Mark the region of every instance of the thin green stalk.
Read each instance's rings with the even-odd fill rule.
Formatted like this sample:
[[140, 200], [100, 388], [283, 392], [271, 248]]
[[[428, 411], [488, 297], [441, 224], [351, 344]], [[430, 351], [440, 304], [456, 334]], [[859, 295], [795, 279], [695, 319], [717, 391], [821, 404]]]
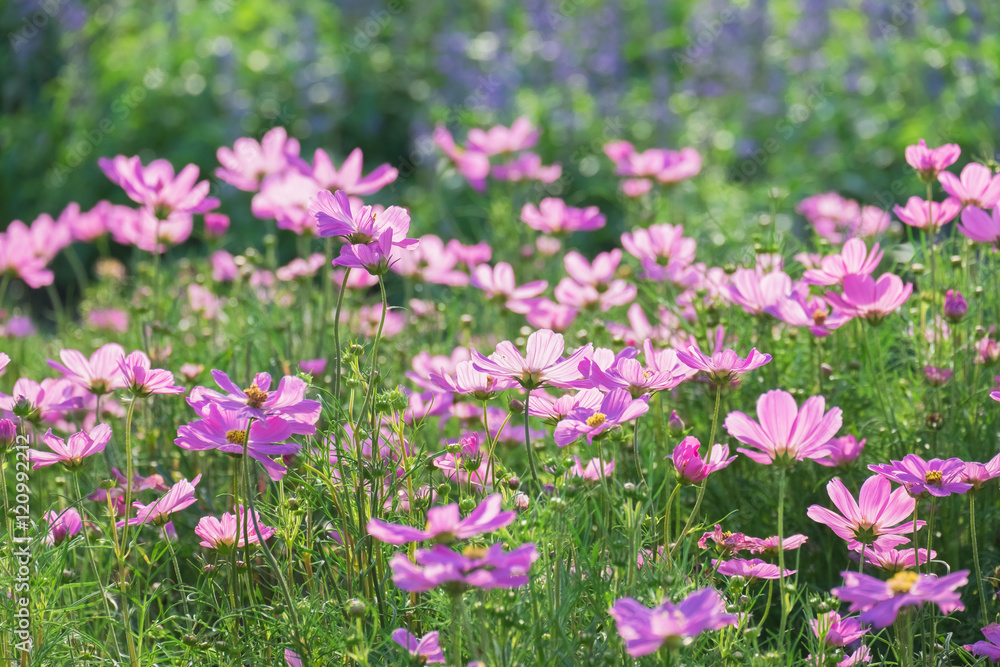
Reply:
[[677, 483], [670, 495], [666, 504], [664, 516], [664, 527], [663, 531], [664, 539], [664, 553], [669, 555], [670, 549], [670, 533], [669, 529], [670, 517], [670, 511], [675, 498], [682, 485]]
[[778, 559], [781, 612], [778, 639], [779, 646], [783, 648], [785, 644], [785, 630], [789, 612], [787, 594], [785, 586], [785, 572], [783, 538], [783, 511], [787, 469], [783, 465], [779, 472], [778, 505]]
[[131, 509], [132, 493], [132, 488], [134, 476], [133, 465], [133, 456], [131, 442], [131, 431], [133, 416], [138, 399], [133, 396], [129, 403], [126, 419], [125, 438], [126, 475], [125, 490], [125, 508], [124, 512], [126, 521], [123, 530], [123, 535], [122, 539], [123, 549], [127, 548], [129, 543], [129, 525], [128, 520]]
[[342, 282], [335, 313], [334, 326], [335, 355], [334, 362], [333, 391], [334, 400], [339, 402], [340, 398], [339, 390], [340, 386], [341, 364], [341, 349], [339, 332], [340, 330], [340, 319], [344, 297], [347, 288], [347, 284], [351, 269], [347, 268]]
[[982, 624], [985, 627], [988, 623], [986, 608], [986, 599], [984, 595], [983, 581], [978, 550], [978, 537], [976, 527], [975, 496], [975, 491], [969, 492], [970, 506], [970, 525], [972, 545], [977, 582], [980, 599], [980, 603]]
[[[100, 590], [105, 612], [109, 622], [113, 625], [113, 618], [108, 600], [107, 592], [102, 579], [102, 572], [98, 567], [96, 560], [90, 541], [90, 534], [86, 527], [86, 521], [84, 515], [84, 525], [81, 531], [84, 537], [86, 550], [88, 554], [88, 559]], [[81, 471], [77, 470], [72, 475], [74, 482], [74, 488], [77, 500], [82, 505], [83, 496], [81, 490], [79, 478]], [[116, 650], [116, 655], [120, 655], [120, 646], [118, 642], [117, 636], [112, 626], [110, 634]], [[5, 506], [6, 504], [6, 485], [4, 482], [4, 488]], [[84, 511], [86, 514], [86, 509], [84, 506]]]
[[[536, 493], [541, 490], [536, 469], [533, 452], [530, 440], [529, 423], [529, 415], [530, 389], [525, 394], [524, 411], [524, 425], [525, 443], [529, 464], [530, 472], [532, 479], [532, 492]], [[603, 478], [603, 469], [602, 471], [602, 480]]]

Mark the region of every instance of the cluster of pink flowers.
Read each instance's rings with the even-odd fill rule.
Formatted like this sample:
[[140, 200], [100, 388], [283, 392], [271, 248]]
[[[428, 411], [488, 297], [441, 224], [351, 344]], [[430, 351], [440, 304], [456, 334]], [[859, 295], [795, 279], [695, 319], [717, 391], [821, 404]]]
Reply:
[[604, 145], [604, 152], [615, 164], [617, 174], [626, 177], [621, 184], [622, 192], [630, 197], [638, 197], [652, 190], [654, 181], [667, 186], [692, 178], [700, 172], [702, 164], [702, 157], [695, 149], [688, 147], [677, 151], [655, 148], [640, 152], [628, 141], [616, 141]]

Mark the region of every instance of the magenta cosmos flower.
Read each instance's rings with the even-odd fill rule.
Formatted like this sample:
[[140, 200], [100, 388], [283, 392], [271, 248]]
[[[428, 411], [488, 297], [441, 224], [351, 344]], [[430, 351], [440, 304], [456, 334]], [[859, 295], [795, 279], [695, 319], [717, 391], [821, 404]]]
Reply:
[[475, 128], [469, 130], [467, 136], [467, 142], [470, 148], [481, 152], [489, 156], [518, 151], [533, 147], [537, 143], [539, 132], [527, 117], [522, 117], [516, 119], [510, 128], [500, 125], [495, 126], [487, 130]]
[[834, 285], [842, 283], [845, 277], [849, 275], [870, 275], [878, 266], [883, 256], [878, 243], [874, 243], [870, 252], [862, 239], [852, 238], [845, 243], [840, 254], [830, 255], [822, 258], [819, 268], [807, 270], [803, 275], [803, 280], [809, 284], [822, 285]]
[[966, 493], [973, 485], [962, 481], [966, 468], [965, 463], [957, 458], [942, 460], [937, 458], [926, 461], [916, 454], [907, 454], [902, 461], [893, 460], [888, 464], [877, 464], [869, 465], [869, 469], [905, 487], [909, 494], [914, 497], [925, 497], [929, 495], [937, 497], [945, 497], [954, 493]]
[[[760, 559], [732, 559], [724, 561], [713, 560], [712, 565], [717, 568], [717, 572], [725, 576], [740, 577], [750, 580], [768, 579], [767, 580], [777, 579], [781, 577], [778, 565], [768, 563]], [[788, 577], [796, 573], [796, 570], [784, 569], [784, 576]]]
[[768, 309], [789, 296], [792, 290], [791, 280], [788, 275], [781, 271], [774, 271], [763, 275], [755, 269], [738, 269], [731, 278], [731, 282], [728, 286], [728, 296], [732, 302], [742, 307], [745, 312], [752, 314], [762, 314]]
[[729, 457], [729, 450], [728, 445], [717, 444], [713, 445], [707, 462], [702, 460], [699, 450], [701, 442], [693, 436], [687, 436], [675, 448], [672, 454], [667, 457], [671, 460], [676, 470], [679, 484], [697, 484], [704, 480], [708, 475], [729, 465], [735, 460], [736, 456]]
[[815, 636], [829, 645], [840, 647], [851, 645], [870, 631], [863, 627], [858, 618], [842, 618], [838, 612], [831, 611], [820, 615], [815, 619], [809, 621], [809, 625]]
[[[160, 498], [151, 504], [147, 505], [134, 501], [133, 506], [136, 511], [136, 516], [127, 520], [129, 525], [142, 525], [150, 523], [160, 526], [166, 523], [171, 515], [195, 503], [195, 488], [201, 480], [200, 474], [190, 482], [186, 479], [182, 479], [174, 485]], [[127, 521], [123, 520], [117, 523], [117, 527], [123, 527]]]
[[726, 603], [715, 589], [705, 588], [693, 592], [676, 605], [666, 599], [659, 605], [651, 609], [631, 598], [618, 598], [608, 611], [615, 620], [618, 632], [626, 644], [626, 651], [634, 658], [652, 654], [664, 647], [675, 649], [691, 644], [693, 638], [706, 631], [716, 630], [737, 623], [737, 616], [726, 613]]
[[615, 465], [614, 460], [604, 461], [596, 457], [592, 459], [584, 466], [579, 457], [574, 455], [573, 458], [573, 464], [566, 473], [567, 478], [579, 478], [586, 481], [595, 482], [599, 481], [603, 477], [610, 477], [614, 471]]
[[842, 600], [851, 603], [849, 609], [852, 613], [860, 611], [860, 622], [873, 625], [877, 630], [891, 625], [902, 607], [915, 605], [919, 607], [925, 602], [935, 603], [945, 615], [965, 608], [956, 589], [968, 583], [968, 570], [963, 570], [939, 578], [934, 575], [924, 575], [909, 571], [899, 572], [886, 582], [871, 576], [849, 571], [842, 572], [846, 585], [832, 589], [833, 594]]
[[522, 355], [510, 341], [503, 341], [497, 345], [496, 350], [489, 358], [475, 350], [471, 351], [474, 369], [493, 376], [513, 379], [527, 389], [533, 389], [545, 385], [564, 386], [583, 377], [578, 368], [581, 361], [590, 355], [593, 346], [589, 343], [565, 359], [559, 360], [564, 348], [563, 336], [547, 329], [534, 331], [528, 338], [526, 345], [526, 354]]
[[[581, 370], [594, 387], [604, 391], [611, 391], [615, 389], [625, 389], [635, 398], [648, 393], [673, 389], [689, 377], [691, 370], [678, 363], [664, 371], [643, 368], [638, 360], [631, 358], [619, 358], [606, 370], [595, 363], [582, 362]], [[652, 355], [647, 353], [647, 360]]]
[[459, 554], [444, 546], [438, 545], [429, 550], [417, 550], [414, 557], [416, 562], [411, 562], [405, 554], [398, 553], [389, 561], [393, 572], [393, 580], [399, 588], [411, 592], [425, 592], [443, 584], [451, 590], [462, 590], [469, 587], [487, 590], [495, 588], [517, 588], [527, 583], [530, 566], [540, 557], [535, 546], [529, 543], [505, 553], [500, 544], [495, 544], [486, 549], [468, 547], [463, 554]]
[[82, 517], [75, 508], [69, 508], [59, 513], [52, 511], [46, 512], [43, 516], [44, 521], [48, 524], [48, 533], [45, 538], [45, 543], [49, 546], [57, 545], [61, 543], [66, 539], [81, 532], [83, 525]]
[[[890, 548], [910, 541], [903, 535], [912, 532], [914, 526], [911, 520], [916, 501], [901, 487], [892, 492], [889, 480], [879, 475], [873, 475], [866, 480], [861, 488], [857, 502], [839, 479], [835, 478], [827, 484], [827, 492], [840, 514], [817, 505], [810, 506], [807, 510], [807, 516], [817, 522], [828, 526], [840, 537], [848, 542], [848, 547], [853, 550], [860, 550], [864, 544], [880, 549]], [[917, 521], [917, 528], [922, 527], [925, 522]]]
[[929, 552], [924, 548], [881, 549], [876, 547], [865, 551], [865, 560], [871, 564], [887, 573], [891, 574], [920, 565], [925, 564], [936, 558], [937, 552], [932, 550]]
[[174, 394], [183, 393], [184, 387], [174, 386], [174, 377], [172, 372], [162, 369], [151, 369], [151, 361], [146, 353], [139, 351], [134, 351], [118, 361], [118, 366], [124, 386], [135, 396], [144, 397], [153, 394]]
[[937, 148], [929, 148], [924, 139], [920, 139], [916, 145], [907, 146], [905, 150], [905, 158], [908, 164], [916, 170], [924, 181], [930, 181], [940, 172], [957, 161], [961, 153], [960, 147], [956, 144], [947, 144]]
[[877, 325], [888, 315], [894, 312], [904, 304], [914, 290], [911, 283], [904, 284], [898, 276], [889, 273], [881, 275], [877, 282], [870, 276], [848, 275], [843, 280], [843, 295], [828, 291], [824, 297], [831, 305], [849, 315], [866, 319], [869, 323]]
[[741, 448], [737, 450], [758, 463], [766, 465], [772, 464], [789, 465], [801, 460], [820, 458], [828, 453], [828, 443], [842, 426], [842, 411], [835, 407], [824, 413], [825, 399], [821, 396], [809, 397], [799, 409], [791, 394], [781, 390], [771, 390], [758, 398], [756, 411], [759, 423], [741, 412], [733, 412], [728, 415], [724, 424], [728, 432], [739, 441], [750, 446], [753, 450]]
[[524, 205], [521, 212], [521, 220], [533, 229], [546, 234], [562, 235], [575, 231], [591, 231], [604, 227], [606, 219], [596, 206], [592, 206], [585, 208], [578, 208], [567, 206], [563, 200], [558, 198], [544, 198], [537, 207], [529, 203]]
[[81, 431], [70, 436], [67, 442], [53, 435], [50, 428], [42, 437], [43, 442], [50, 448], [51, 452], [29, 449], [29, 457], [33, 464], [33, 470], [59, 463], [72, 470], [81, 467], [84, 458], [103, 452], [111, 438], [112, 430], [107, 424], [99, 424], [88, 433]]
[[428, 540], [446, 544], [497, 530], [510, 524], [517, 517], [514, 511], [501, 512], [502, 498], [500, 494], [492, 494], [481, 502], [479, 506], [465, 519], [460, 519], [458, 503], [454, 503], [441, 507], [435, 507], [428, 510], [426, 527], [422, 530], [403, 525], [390, 524], [376, 519], [370, 519], [366, 530], [372, 537], [386, 543], [397, 545]]
[[446, 374], [431, 373], [430, 378], [433, 390], [441, 390], [457, 394], [469, 395], [478, 400], [488, 400], [495, 397], [498, 393], [517, 386], [517, 382], [511, 378], [495, 377], [475, 369], [472, 361], [462, 361], [457, 364], [454, 371], [454, 375]]
[[94, 395], [101, 395], [126, 386], [117, 363], [125, 356], [124, 349], [116, 343], [109, 343], [97, 349], [89, 359], [76, 350], [64, 349], [59, 352], [62, 365], [50, 359], [47, 363], [69, 381], [85, 388]]
[[216, 382], [227, 394], [222, 394], [209, 390], [192, 391], [189, 403], [204, 417], [207, 403], [213, 403], [224, 409], [234, 411], [246, 417], [255, 417], [259, 419], [275, 414], [290, 422], [293, 434], [310, 435], [315, 432], [315, 424], [319, 417], [321, 405], [318, 401], [304, 398], [308, 384], [300, 378], [293, 376], [283, 376], [275, 390], [270, 389], [272, 379], [269, 373], [257, 373], [248, 388], [240, 389], [222, 370], [212, 370], [212, 376]]
[[533, 281], [520, 286], [516, 285], [513, 267], [508, 263], [499, 261], [494, 268], [484, 264], [474, 267], [470, 279], [471, 286], [482, 290], [488, 299], [497, 301], [513, 312], [521, 314], [529, 312], [532, 308], [532, 299], [543, 293], [549, 284], [543, 280]]
[[468, 150], [458, 146], [450, 132], [443, 126], [436, 126], [433, 137], [434, 143], [453, 161], [457, 170], [477, 192], [485, 191], [486, 179], [490, 172], [490, 164], [488, 155], [478, 149], [472, 148]]
[[936, 233], [939, 229], [952, 220], [962, 211], [962, 204], [956, 198], [948, 198], [943, 203], [931, 202], [929, 207], [927, 201], [919, 197], [909, 197], [905, 207], [895, 206], [894, 211], [898, 218], [904, 223], [915, 228], [924, 229], [931, 233]]
[[992, 663], [1000, 662], [1000, 624], [993, 623], [982, 628], [981, 630], [985, 639], [970, 645], [963, 645], [965, 649], [977, 657], [987, 657]]
[[863, 451], [866, 441], [863, 437], [859, 442], [854, 435], [847, 435], [832, 439], [828, 444], [828, 456], [814, 460], [822, 466], [832, 467], [845, 467], [857, 460]]
[[404, 248], [415, 246], [419, 241], [406, 238], [410, 223], [410, 216], [406, 209], [396, 206], [392, 206], [377, 214], [372, 206], [363, 205], [354, 210], [347, 194], [341, 190], [331, 193], [328, 189], [317, 193], [310, 203], [309, 212], [318, 221], [318, 234], [322, 237], [340, 236], [345, 238], [348, 244], [370, 244], [382, 237], [384, 232], [391, 232], [392, 245]]
[[950, 172], [945, 171], [938, 174], [938, 179], [946, 192], [957, 199], [965, 206], [976, 206], [986, 209], [994, 208], [1000, 201], [1000, 175], [994, 176], [989, 167], [976, 163], [969, 163], [962, 169], [960, 177]]
[[677, 359], [684, 364], [692, 369], [706, 373], [711, 380], [721, 384], [725, 384], [735, 381], [743, 374], [771, 362], [771, 355], [759, 353], [754, 347], [745, 359], [741, 359], [735, 351], [728, 349], [717, 352], [709, 356], [702, 353], [697, 344], [693, 343], [688, 346], [686, 350], [677, 352]]
[[992, 216], [981, 209], [974, 207], [967, 207], [962, 213], [958, 229], [963, 235], [975, 242], [997, 245], [1000, 241], [1000, 206], [993, 207]]
[[440, 664], [446, 662], [444, 654], [439, 644], [439, 634], [436, 630], [419, 639], [405, 628], [397, 628], [391, 635], [393, 641], [408, 651], [410, 656], [417, 659], [419, 664]]
[[355, 244], [347, 244], [341, 247], [339, 256], [333, 260], [332, 265], [348, 269], [352, 268], [365, 269], [371, 276], [381, 276], [387, 273], [393, 260], [392, 253], [394, 247], [392, 239], [393, 231], [387, 228], [378, 239], [371, 243]]
[[615, 426], [636, 419], [649, 410], [646, 397], [633, 399], [630, 393], [623, 389], [615, 389], [604, 396], [599, 407], [594, 409], [584, 407], [576, 408], [564, 419], [557, 424], [554, 433], [555, 443], [560, 447], [565, 446], [585, 435], [588, 444], [592, 444], [594, 438]]
[[290, 167], [307, 168], [299, 156], [300, 150], [299, 142], [294, 138], [288, 137], [284, 127], [274, 127], [265, 134], [259, 143], [252, 138], [244, 137], [237, 139], [234, 143], [233, 148], [221, 147], [217, 150], [217, 158], [221, 166], [215, 170], [215, 176], [241, 190], [253, 192], [259, 188], [262, 179], [272, 174], [283, 171]]
[[243, 505], [239, 504], [237, 514], [225, 513], [219, 518], [211, 516], [205, 516], [200, 519], [195, 529], [195, 534], [202, 539], [201, 546], [228, 553], [235, 547], [244, 548], [248, 539], [250, 544], [260, 544], [255, 524], [260, 530], [260, 535], [265, 541], [275, 534], [274, 529], [265, 525], [256, 511], [248, 518]]
[[339, 170], [333, 164], [327, 153], [320, 148], [315, 151], [311, 175], [324, 189], [344, 191], [347, 195], [363, 197], [374, 194], [387, 185], [395, 181], [398, 176], [398, 170], [387, 163], [381, 164], [366, 176], [362, 176], [363, 154], [361, 148], [355, 148], [347, 157]]
[[165, 159], [154, 160], [147, 166], [143, 166], [138, 156], [130, 157], [119, 155], [111, 159], [99, 157], [98, 164], [110, 180], [124, 189], [127, 195], [134, 201], [145, 206], [156, 218], [163, 220], [173, 213], [202, 213], [219, 206], [219, 200], [207, 196], [211, 185], [207, 180], [198, 182], [199, 168], [193, 164], [186, 165], [175, 177], [174, 167]]

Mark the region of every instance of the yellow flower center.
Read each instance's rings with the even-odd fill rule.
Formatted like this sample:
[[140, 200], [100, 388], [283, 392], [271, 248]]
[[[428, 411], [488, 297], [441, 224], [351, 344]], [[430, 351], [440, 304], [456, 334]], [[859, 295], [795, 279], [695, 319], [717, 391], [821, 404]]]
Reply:
[[606, 419], [606, 415], [600, 412], [596, 412], [586, 419], [586, 424], [593, 428], [600, 426], [605, 423]]
[[942, 484], [943, 480], [943, 475], [941, 471], [932, 470], [925, 473], [925, 483], [933, 485], [938, 486]]
[[900, 594], [907, 593], [918, 580], [918, 574], [911, 571], [901, 571], [894, 575], [888, 582], [894, 594]]
[[227, 441], [231, 444], [240, 445], [245, 445], [247, 432], [244, 430], [234, 429], [227, 431], [226, 436]]
[[244, 390], [247, 398], [247, 405], [253, 408], [260, 409], [268, 397], [268, 393], [262, 390], [254, 383], [248, 388]]
[[464, 549], [463, 554], [467, 557], [471, 559], [481, 559], [485, 557], [487, 553], [486, 549], [482, 547], [472, 546], [470, 545]]
[[816, 326], [821, 326], [824, 324], [827, 317], [826, 313], [819, 309], [816, 309], [812, 315], [812, 318]]

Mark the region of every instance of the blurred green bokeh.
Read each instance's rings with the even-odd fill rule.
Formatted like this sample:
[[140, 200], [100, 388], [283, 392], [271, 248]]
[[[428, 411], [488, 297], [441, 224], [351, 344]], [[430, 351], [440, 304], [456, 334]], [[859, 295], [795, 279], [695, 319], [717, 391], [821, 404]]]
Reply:
[[[510, 121], [525, 113], [542, 127], [542, 157], [563, 164], [562, 195], [571, 200], [613, 198], [611, 167], [600, 148], [609, 139], [629, 139], [640, 148], [695, 146], [706, 158], [696, 186], [709, 215], [737, 233], [744, 215], [768, 210], [770, 189], [785, 197], [784, 212], [807, 194], [831, 189], [885, 207], [914, 193], [902, 157], [904, 147], [922, 137], [931, 144], [958, 142], [968, 158], [993, 159], [1000, 116], [1000, 8], [994, 0], [781, 0], [606, 2], [595, 0], [424, 2], [349, 2], [237, 0], [138, 2], [131, 0], [7, 0], [0, 11], [6, 45], [0, 52], [3, 84], [0, 129], [0, 224], [58, 212], [72, 200], [87, 208], [102, 198], [125, 201], [95, 165], [97, 157], [124, 154], [200, 165], [204, 175], [216, 168], [215, 149], [281, 124], [302, 141], [305, 156], [321, 146], [340, 158], [357, 145], [364, 149], [368, 166], [386, 160], [401, 169], [401, 180], [387, 197], [430, 212], [427, 193], [437, 160], [427, 138], [435, 122], [445, 122], [461, 135], [464, 127]], [[216, 181], [226, 212], [249, 225], [249, 206], [224, 203], [242, 194]]]

